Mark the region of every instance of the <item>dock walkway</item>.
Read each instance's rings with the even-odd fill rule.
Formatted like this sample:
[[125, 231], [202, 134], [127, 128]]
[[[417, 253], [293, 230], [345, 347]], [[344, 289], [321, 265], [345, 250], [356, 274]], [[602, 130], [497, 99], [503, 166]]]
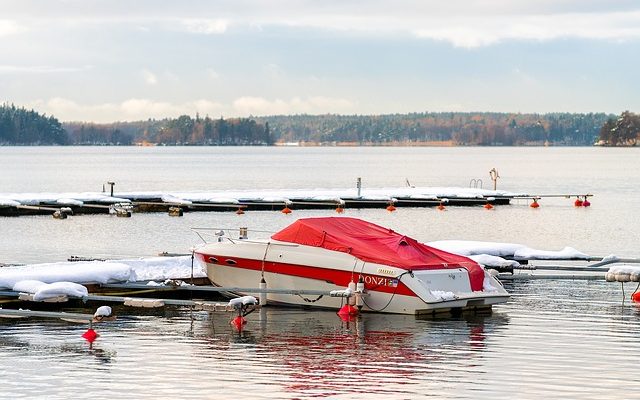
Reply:
[[[475, 188], [443, 187], [357, 188], [345, 189], [287, 189], [252, 191], [223, 191], [129, 192], [27, 193], [0, 193], [0, 216], [9, 216], [53, 214], [62, 218], [72, 214], [86, 214], [109, 213], [125, 216], [131, 216], [131, 212], [168, 212], [177, 216], [189, 211], [234, 211], [240, 213], [251, 210], [271, 210], [278, 211], [296, 209], [335, 209], [339, 212], [346, 208], [373, 208], [424, 207], [508, 205], [514, 199], [540, 200], [543, 196]], [[573, 197], [586, 200], [591, 194], [552, 195], [554, 196]]]

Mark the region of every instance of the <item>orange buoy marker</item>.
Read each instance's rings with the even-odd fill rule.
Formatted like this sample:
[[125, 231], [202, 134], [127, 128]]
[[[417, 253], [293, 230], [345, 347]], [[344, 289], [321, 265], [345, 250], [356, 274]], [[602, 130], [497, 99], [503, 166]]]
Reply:
[[396, 210], [396, 208], [393, 204], [389, 204], [386, 208], [387, 211], [392, 212]]
[[244, 210], [243, 212], [242, 208], [238, 208], [238, 210], [236, 212], [237, 215], [241, 215], [244, 214]]
[[530, 205], [531, 208], [539, 208], [539, 204], [536, 199], [533, 199], [533, 201]]
[[284, 214], [288, 214], [292, 213], [292, 210], [290, 209], [286, 206], [280, 211]]
[[339, 214], [344, 212], [344, 209], [342, 207], [338, 206], [336, 209], [336, 212], [339, 213]]
[[585, 200], [583, 202], [582, 206], [585, 207], [589, 207], [591, 204], [585, 196]]
[[486, 203], [484, 206], [485, 209], [490, 210], [494, 208], [490, 203]]
[[90, 328], [81, 336], [86, 340], [91, 344], [99, 337], [99, 335], [94, 329]]
[[445, 210], [445, 207], [441, 202], [437, 207], [438, 210], [443, 211]]
[[574, 203], [575, 208], [576, 207], [580, 207], [583, 206], [583, 201], [578, 197]]

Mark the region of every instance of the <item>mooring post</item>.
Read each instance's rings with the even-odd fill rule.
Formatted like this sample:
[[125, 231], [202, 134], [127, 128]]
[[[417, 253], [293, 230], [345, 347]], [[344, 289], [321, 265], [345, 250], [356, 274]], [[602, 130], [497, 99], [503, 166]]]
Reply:
[[114, 188], [115, 182], [112, 182], [110, 181], [106, 183], [109, 185], [110, 185], [110, 196], [113, 197], [114, 192]]
[[361, 197], [361, 192], [362, 182], [361, 177], [358, 177], [357, 180], [357, 194], [358, 198]]

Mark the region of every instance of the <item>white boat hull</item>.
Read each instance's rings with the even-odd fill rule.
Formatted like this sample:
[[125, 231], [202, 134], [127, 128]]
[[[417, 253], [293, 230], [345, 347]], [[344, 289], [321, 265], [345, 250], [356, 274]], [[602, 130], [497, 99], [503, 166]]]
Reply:
[[[362, 311], [408, 314], [418, 314], [470, 309], [488, 309], [494, 304], [505, 302], [509, 296], [496, 279], [485, 272], [485, 287], [493, 290], [471, 291], [467, 272], [464, 268], [423, 270], [411, 272], [390, 266], [364, 262], [348, 254], [314, 247], [273, 241], [267, 242], [258, 242], [243, 240], [225, 240], [206, 245], [196, 251], [201, 261], [205, 262], [208, 279], [216, 286], [235, 288], [258, 288], [262, 278], [266, 281], [268, 289], [329, 291], [345, 289], [349, 282], [356, 282], [361, 275], [364, 279], [366, 292]], [[268, 293], [267, 304], [276, 304], [337, 309], [344, 305], [347, 300], [341, 297]], [[249, 294], [258, 297], [258, 293], [238, 292], [241, 296]]]

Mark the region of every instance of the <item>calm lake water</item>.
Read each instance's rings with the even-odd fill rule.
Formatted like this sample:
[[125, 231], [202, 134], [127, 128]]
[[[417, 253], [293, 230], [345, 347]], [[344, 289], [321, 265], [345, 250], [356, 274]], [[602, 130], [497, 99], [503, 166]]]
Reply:
[[[348, 325], [331, 312], [271, 309], [249, 315], [247, 329], [241, 335], [229, 329], [229, 316], [174, 308], [144, 313], [119, 308], [119, 321], [98, 326], [101, 336], [91, 349], [81, 336], [86, 326], [43, 320], [0, 321], [0, 398], [179, 398], [361, 398], [520, 398], [615, 399], [632, 396], [640, 389], [637, 359], [640, 349], [640, 310], [629, 301], [623, 302], [619, 284], [578, 281], [531, 281], [506, 284], [513, 297], [507, 304], [494, 307], [493, 315], [423, 320], [408, 316], [364, 315]], [[568, 148], [230, 148], [201, 147], [131, 148], [73, 147], [0, 148], [0, 192], [99, 191], [105, 181], [116, 181], [115, 191], [144, 191], [354, 187], [358, 176], [366, 187], [399, 187], [408, 179], [415, 186], [469, 186], [470, 179], [482, 178], [485, 188], [492, 186], [487, 172], [495, 166], [499, 171], [498, 189], [535, 194], [594, 194], [589, 208], [573, 208], [574, 198], [545, 198], [536, 211], [523, 202], [487, 211], [480, 207], [448, 207], [446, 211], [403, 208], [392, 214], [382, 210], [347, 210], [346, 215], [366, 219], [425, 241], [456, 239], [521, 243], [538, 249], [558, 250], [568, 245], [591, 255], [640, 257], [640, 192], [637, 188], [640, 168], [640, 149]], [[70, 256], [149, 256], [164, 251], [184, 253], [199, 240], [190, 227], [239, 227], [275, 232], [299, 217], [336, 214], [329, 210], [306, 210], [287, 215], [275, 212], [219, 213], [188, 213], [180, 219], [160, 214], [135, 214], [130, 220], [103, 215], [77, 216], [61, 221], [48, 216], [0, 218], [0, 262], [27, 263], [64, 260]], [[627, 295], [635, 288], [625, 287]]]

